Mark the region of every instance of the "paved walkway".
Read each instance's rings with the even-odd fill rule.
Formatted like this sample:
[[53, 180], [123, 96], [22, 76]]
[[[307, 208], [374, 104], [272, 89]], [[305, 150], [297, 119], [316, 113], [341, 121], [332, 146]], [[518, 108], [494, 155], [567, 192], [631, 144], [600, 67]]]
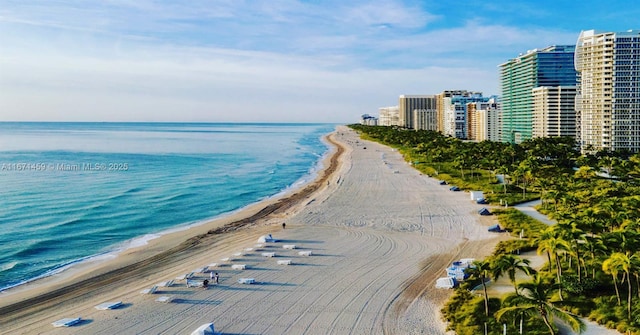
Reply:
[[[537, 211], [534, 206], [541, 204], [541, 200], [537, 200], [519, 204], [512, 207], [531, 217], [548, 225], [552, 225], [556, 223], [556, 221], [550, 219], [545, 215]], [[587, 326], [585, 332], [581, 333], [581, 335], [615, 335], [622, 334], [614, 330], [610, 329], [584, 318], [582, 319]], [[561, 330], [562, 334], [573, 335], [577, 334], [565, 325], [560, 323], [556, 323]]]
[[538, 220], [548, 225], [552, 225], [558, 222], [554, 221], [556, 220], [551, 220], [545, 215], [537, 211], [534, 206], [540, 205], [542, 200], [536, 200], [528, 202], [522, 203], [512, 206], [513, 207], [519, 210], [525, 214]]

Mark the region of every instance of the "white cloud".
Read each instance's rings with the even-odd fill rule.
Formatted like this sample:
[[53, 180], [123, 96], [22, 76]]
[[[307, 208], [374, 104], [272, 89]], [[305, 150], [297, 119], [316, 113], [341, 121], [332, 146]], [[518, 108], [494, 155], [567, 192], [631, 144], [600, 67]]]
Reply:
[[440, 19], [416, 4], [409, 6], [397, 1], [317, 3], [283, 0], [255, 3], [240, 1], [196, 1], [186, 4], [157, 1], [137, 1], [109, 0], [92, 7], [85, 1], [59, 1], [59, 7], [36, 1], [0, 10], [0, 40], [4, 48], [0, 58], [0, 120], [50, 120], [145, 121], [292, 121], [353, 122], [363, 113], [375, 114], [380, 106], [395, 105], [400, 94], [432, 94], [447, 89], [464, 89], [482, 91], [486, 94], [498, 94], [496, 65], [529, 49], [574, 41], [572, 34], [542, 28], [526, 30], [475, 19], [464, 22], [462, 26], [429, 28]]

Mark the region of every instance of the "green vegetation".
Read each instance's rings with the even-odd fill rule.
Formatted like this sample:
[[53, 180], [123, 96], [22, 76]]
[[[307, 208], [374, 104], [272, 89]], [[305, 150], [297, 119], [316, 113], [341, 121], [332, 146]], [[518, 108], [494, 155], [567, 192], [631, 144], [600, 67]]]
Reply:
[[[522, 329], [524, 334], [558, 334], [553, 319], [560, 319], [578, 331], [583, 327], [577, 316], [585, 317], [624, 333], [640, 335], [640, 209], [640, 155], [626, 152], [600, 152], [593, 155], [580, 156], [571, 138], [540, 138], [527, 141], [518, 145], [492, 142], [465, 142], [428, 131], [412, 131], [383, 127], [351, 125], [363, 137], [398, 149], [411, 164], [423, 173], [445, 181], [462, 189], [484, 191], [485, 196], [493, 205], [506, 201], [509, 205], [538, 198], [542, 201], [538, 209], [558, 222], [552, 226], [544, 225], [513, 209], [495, 211], [501, 224], [514, 238], [499, 244], [491, 257], [478, 262], [469, 272], [471, 278], [460, 285], [442, 311], [450, 329], [459, 334], [502, 334], [504, 324], [509, 334], [517, 334]], [[490, 297], [484, 290], [479, 296], [471, 289], [502, 276], [508, 276], [514, 287], [514, 292], [503, 297]], [[536, 272], [517, 253], [534, 249], [548, 261]], [[525, 273], [529, 280], [517, 281], [514, 274]], [[503, 176], [504, 183], [499, 182], [499, 176]]]

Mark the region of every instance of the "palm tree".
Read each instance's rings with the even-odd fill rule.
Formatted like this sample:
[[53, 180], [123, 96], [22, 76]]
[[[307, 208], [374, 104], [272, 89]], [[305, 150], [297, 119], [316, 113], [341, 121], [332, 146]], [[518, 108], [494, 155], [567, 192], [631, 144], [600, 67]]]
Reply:
[[518, 288], [515, 282], [516, 271], [521, 271], [526, 274], [530, 275], [536, 271], [530, 267], [530, 260], [522, 258], [518, 256], [510, 254], [501, 254], [492, 259], [492, 275], [495, 281], [505, 273], [506, 273], [514, 287], [516, 295], [518, 292]]
[[621, 261], [613, 256], [622, 253], [614, 253], [602, 263], [602, 268], [605, 273], [612, 275], [614, 285], [618, 304], [620, 307], [621, 303], [620, 295], [617, 283], [617, 277], [621, 267], [621, 265], [617, 262]]
[[630, 256], [624, 253], [618, 252], [614, 252], [602, 263], [603, 270], [613, 276], [614, 283], [618, 300], [618, 305], [621, 305], [618, 289], [616, 282], [616, 277], [619, 272], [624, 272], [626, 278], [628, 293], [627, 305], [628, 319], [631, 320], [632, 295], [631, 276], [633, 271], [634, 275], [636, 272], [635, 266], [637, 262], [636, 260], [637, 256], [633, 255]]
[[559, 233], [557, 228], [553, 227], [549, 227], [538, 237], [538, 253], [546, 253], [550, 263], [549, 266], [549, 270], [551, 273], [551, 256], [555, 259], [557, 283], [559, 284], [559, 294], [560, 300], [563, 300], [561, 285], [562, 285], [562, 267], [559, 254], [564, 253], [570, 249], [569, 243], [562, 238]]
[[552, 325], [554, 317], [566, 322], [574, 331], [580, 333], [586, 329], [585, 324], [580, 320], [578, 316], [558, 308], [553, 304], [559, 302], [551, 299], [560, 286], [558, 283], [549, 283], [543, 280], [543, 277], [535, 274], [532, 281], [518, 284], [518, 286], [521, 291], [521, 295], [511, 295], [504, 300], [508, 307], [501, 308], [494, 316], [500, 321], [504, 316], [513, 315], [518, 315], [522, 313], [533, 316], [539, 316], [548, 328], [551, 335], [555, 335], [556, 333]]
[[485, 314], [488, 318], [489, 314], [488, 296], [486, 284], [486, 280], [492, 271], [492, 267], [490, 261], [486, 260], [481, 261], [474, 261], [471, 267], [468, 268], [464, 271], [471, 276], [469, 277], [475, 278], [480, 280], [483, 287], [484, 296]]

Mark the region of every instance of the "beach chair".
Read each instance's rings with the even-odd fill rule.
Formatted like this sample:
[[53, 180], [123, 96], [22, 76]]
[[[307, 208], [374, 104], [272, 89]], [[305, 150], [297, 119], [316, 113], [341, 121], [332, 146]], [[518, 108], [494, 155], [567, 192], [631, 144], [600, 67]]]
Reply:
[[177, 277], [175, 278], [178, 280], [187, 280], [193, 277], [195, 273], [191, 272], [190, 273], [184, 274]]
[[285, 244], [287, 245], [283, 245], [282, 248], [285, 249], [296, 249], [296, 245], [290, 244]]
[[238, 281], [238, 283], [243, 284], [255, 284], [255, 279], [253, 278], [239, 278]]
[[167, 281], [161, 282], [156, 285], [156, 286], [161, 287], [169, 287], [173, 285], [174, 281], [173, 280], [169, 280]]
[[156, 299], [156, 302], [167, 303], [168, 303], [172, 302], [173, 298], [169, 296], [161, 296]]
[[140, 291], [141, 294], [154, 294], [157, 290], [157, 286], [152, 286], [151, 288], [145, 289]]
[[264, 257], [275, 257], [275, 252], [263, 252], [261, 255]]
[[82, 321], [83, 320], [79, 317], [77, 318], [66, 318], [58, 320], [52, 323], [53, 326], [56, 327], [69, 327], [74, 325]]
[[115, 302], [106, 302], [95, 306], [95, 309], [100, 310], [106, 310], [115, 309], [121, 306], [122, 306], [122, 301], [119, 301]]
[[246, 268], [246, 264], [233, 264], [231, 267], [232, 269], [237, 270], [245, 270]]
[[284, 260], [278, 260], [277, 263], [279, 265], [290, 265], [292, 264], [292, 260], [288, 259]]
[[297, 253], [301, 256], [310, 256], [312, 255], [312, 251], [300, 251]]

